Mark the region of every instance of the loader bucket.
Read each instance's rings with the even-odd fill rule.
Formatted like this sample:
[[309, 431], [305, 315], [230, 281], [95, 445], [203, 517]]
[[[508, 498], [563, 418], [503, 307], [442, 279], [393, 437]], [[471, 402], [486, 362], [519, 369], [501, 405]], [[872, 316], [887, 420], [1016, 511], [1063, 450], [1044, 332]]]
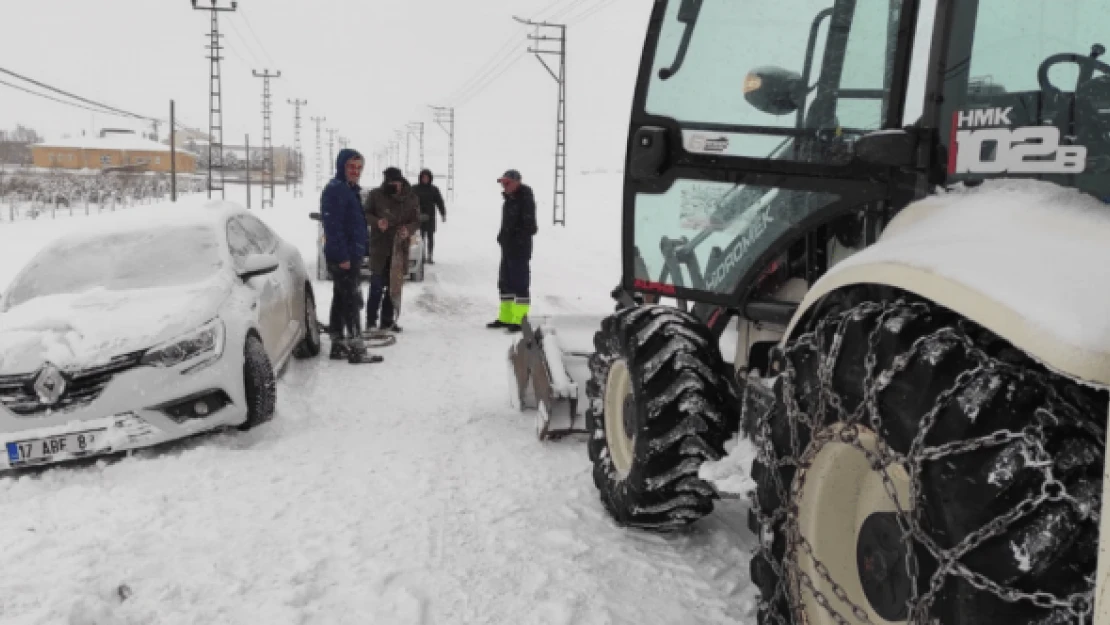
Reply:
[[592, 351], [592, 338], [601, 321], [601, 316], [561, 316], [557, 318], [547, 317], [525, 318], [522, 324], [522, 337], [508, 348], [508, 362], [510, 401], [512, 406], [521, 410], [535, 410], [537, 436], [541, 441], [561, 438], [570, 434], [588, 434], [585, 424], [585, 411], [587, 404], [585, 385], [589, 375], [588, 359]]

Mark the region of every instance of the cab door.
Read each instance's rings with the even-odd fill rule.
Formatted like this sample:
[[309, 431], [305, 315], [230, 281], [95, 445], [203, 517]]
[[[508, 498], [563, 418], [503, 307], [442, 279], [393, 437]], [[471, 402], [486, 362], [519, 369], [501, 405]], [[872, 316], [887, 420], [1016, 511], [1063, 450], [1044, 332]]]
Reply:
[[918, 6], [910, 0], [787, 0], [755, 3], [732, 0], [656, 0], [637, 82], [627, 149], [624, 200], [624, 287], [630, 290], [721, 306], [738, 307], [761, 271], [812, 228], [889, 197], [894, 170], [891, 166], [863, 164], [854, 156], [854, 146], [859, 138], [878, 130], [901, 127], [905, 93], [906, 77], [915, 16], [903, 11], [904, 6]]

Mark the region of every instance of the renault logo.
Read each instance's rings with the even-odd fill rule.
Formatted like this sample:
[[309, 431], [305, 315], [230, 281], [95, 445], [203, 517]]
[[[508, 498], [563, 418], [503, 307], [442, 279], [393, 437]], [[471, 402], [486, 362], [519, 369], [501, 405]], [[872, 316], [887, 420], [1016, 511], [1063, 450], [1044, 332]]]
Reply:
[[47, 406], [51, 406], [56, 404], [65, 392], [67, 384], [65, 379], [60, 370], [55, 366], [48, 363], [43, 368], [38, 375], [34, 384], [34, 389], [41, 403]]

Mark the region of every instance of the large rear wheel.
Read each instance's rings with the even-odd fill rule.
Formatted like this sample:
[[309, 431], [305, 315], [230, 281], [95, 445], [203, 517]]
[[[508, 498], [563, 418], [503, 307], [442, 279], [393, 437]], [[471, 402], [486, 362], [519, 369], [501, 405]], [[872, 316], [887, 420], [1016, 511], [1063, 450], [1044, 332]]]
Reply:
[[591, 378], [587, 385], [590, 406], [585, 419], [592, 435], [587, 447], [594, 466], [593, 477], [606, 510], [621, 525], [656, 531], [675, 531], [711, 513], [717, 492], [697, 475], [702, 462], [721, 458], [725, 444], [738, 429], [735, 395], [715, 338], [695, 317], [667, 306], [639, 306], [625, 309], [605, 319], [595, 338], [595, 352], [590, 359]]
[[760, 416], [756, 424], [759, 458], [752, 472], [759, 486], [751, 523], [762, 543], [752, 562], [752, 575], [762, 594], [759, 623], [830, 623], [935, 622], [954, 625], [1091, 622], [1107, 407], [1105, 395], [1050, 373], [993, 334], [947, 310], [920, 302], [870, 300], [856, 296], [855, 302], [819, 314], [774, 362], [781, 374], [775, 384], [775, 409]]

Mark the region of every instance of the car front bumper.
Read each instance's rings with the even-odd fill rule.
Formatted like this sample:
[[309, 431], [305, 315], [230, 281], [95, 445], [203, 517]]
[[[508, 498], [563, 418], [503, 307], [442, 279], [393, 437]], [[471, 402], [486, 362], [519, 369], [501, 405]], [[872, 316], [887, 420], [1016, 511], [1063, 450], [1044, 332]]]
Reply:
[[[27, 415], [15, 412], [11, 388], [0, 390], [0, 472], [149, 447], [227, 426], [241, 425], [246, 419], [247, 413], [243, 384], [242, 356], [235, 350], [224, 350], [223, 356], [186, 374], [197, 362], [187, 363], [170, 368], [136, 365], [114, 372], [98, 392], [82, 391], [84, 401], [73, 403], [60, 410], [36, 410]], [[70, 445], [59, 451], [57, 437], [93, 433], [94, 442], [80, 449]], [[36, 451], [48, 448], [53, 440], [55, 451], [44, 458], [37, 454], [29, 460], [19, 460], [27, 454], [18, 447], [39, 445]], [[203, 417], [195, 414], [195, 407], [202, 398], [209, 409]], [[33, 391], [22, 395], [24, 399], [34, 395]]]

